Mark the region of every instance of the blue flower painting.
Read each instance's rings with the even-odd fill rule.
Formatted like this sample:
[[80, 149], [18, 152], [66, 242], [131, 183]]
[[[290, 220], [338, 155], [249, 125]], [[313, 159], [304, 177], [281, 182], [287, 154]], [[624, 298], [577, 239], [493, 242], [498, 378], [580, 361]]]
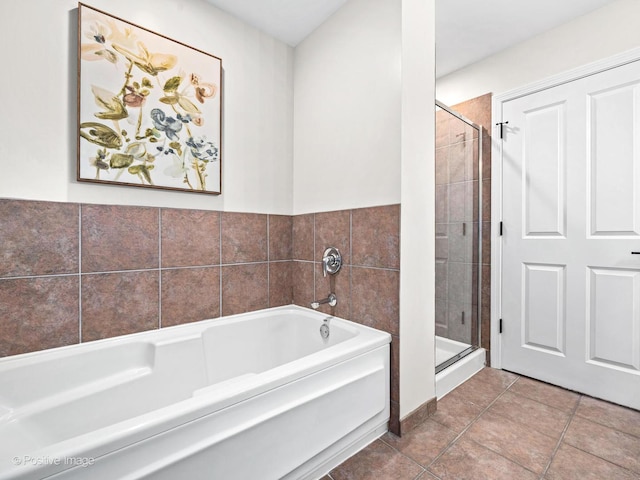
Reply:
[[221, 109], [221, 59], [195, 49], [87, 6], [79, 4], [79, 103], [78, 180], [105, 183], [174, 189], [216, 194], [221, 193], [221, 159], [220, 155]]

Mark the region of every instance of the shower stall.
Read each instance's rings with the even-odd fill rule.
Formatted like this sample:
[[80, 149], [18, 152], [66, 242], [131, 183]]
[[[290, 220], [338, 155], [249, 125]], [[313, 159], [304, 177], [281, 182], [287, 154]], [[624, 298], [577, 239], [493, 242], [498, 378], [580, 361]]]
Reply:
[[440, 398], [482, 368], [485, 358], [484, 350], [480, 348], [480, 303], [481, 279], [480, 270], [482, 227], [482, 188], [482, 128], [436, 100], [436, 144], [435, 165], [436, 197], [436, 287], [435, 291], [436, 369], [436, 395]]

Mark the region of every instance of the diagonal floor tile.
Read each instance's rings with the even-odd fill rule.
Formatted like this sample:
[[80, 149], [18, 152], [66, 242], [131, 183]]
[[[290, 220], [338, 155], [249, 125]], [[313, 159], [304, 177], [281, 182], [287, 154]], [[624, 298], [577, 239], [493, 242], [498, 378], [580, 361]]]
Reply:
[[472, 378], [455, 389], [456, 393], [462, 396], [467, 400], [482, 408], [483, 409], [490, 405], [493, 401], [505, 391], [505, 388], [497, 384], [493, 383], [485, 382], [479, 379]]
[[408, 433], [400, 437], [389, 433], [382, 437], [383, 441], [401, 452], [423, 466], [428, 466], [438, 455], [444, 451], [451, 441], [456, 438], [457, 433], [442, 425], [429, 419]]
[[465, 434], [472, 440], [537, 473], [542, 474], [550, 462], [553, 452], [558, 442], [553, 438], [531, 429], [521, 424], [487, 411], [477, 420]]
[[422, 475], [417, 478], [416, 480], [439, 480], [439, 479], [427, 471], [425, 471]]
[[545, 479], [552, 480], [564, 480], [573, 478], [583, 480], [601, 480], [605, 479], [628, 480], [639, 478], [631, 472], [609, 462], [565, 444], [562, 444], [555, 456], [551, 465], [545, 476]]
[[430, 466], [429, 470], [443, 480], [533, 480], [539, 477], [534, 473], [490, 450], [466, 438], [461, 438]]
[[462, 432], [483, 410], [483, 408], [466, 399], [457, 389], [450, 393], [437, 403], [437, 409], [430, 419], [439, 423], [458, 433]]
[[329, 473], [334, 480], [413, 480], [423, 473], [424, 469], [380, 440], [377, 440], [350, 458]]
[[590, 421], [576, 415], [571, 422], [563, 440], [568, 444], [640, 474], [640, 438], [628, 434]]
[[580, 397], [579, 393], [572, 392], [562, 388], [528, 378], [524, 377], [520, 377], [509, 389], [511, 392], [519, 394], [566, 412], [572, 412], [576, 405]]
[[639, 437], [640, 437], [640, 411], [616, 405], [611, 403], [586, 396], [582, 396], [575, 414], [592, 421]]
[[503, 370], [487, 367], [485, 367], [471, 378], [471, 380], [488, 384], [500, 389], [505, 390], [519, 378], [519, 376], [513, 373]]
[[510, 419], [529, 428], [554, 438], [559, 439], [570, 418], [569, 414], [557, 409], [520, 395], [507, 391], [492, 405], [489, 411]]

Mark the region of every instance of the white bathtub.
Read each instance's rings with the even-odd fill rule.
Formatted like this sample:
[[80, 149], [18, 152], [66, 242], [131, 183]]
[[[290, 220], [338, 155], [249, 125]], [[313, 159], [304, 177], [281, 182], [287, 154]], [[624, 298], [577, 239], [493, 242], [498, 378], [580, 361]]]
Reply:
[[301, 307], [288, 306], [83, 344], [0, 359], [0, 479], [188, 479], [315, 479], [387, 430], [389, 415], [389, 334], [336, 318], [329, 320], [330, 336], [325, 341], [318, 330], [327, 316]]

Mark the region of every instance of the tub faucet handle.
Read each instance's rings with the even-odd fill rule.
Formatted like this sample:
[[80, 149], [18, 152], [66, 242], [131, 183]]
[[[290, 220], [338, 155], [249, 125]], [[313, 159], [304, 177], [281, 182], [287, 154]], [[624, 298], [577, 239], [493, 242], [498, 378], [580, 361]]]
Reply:
[[323, 272], [323, 276], [326, 277], [327, 273], [332, 274], [336, 274], [340, 270], [342, 263], [342, 258], [340, 253], [337, 248], [333, 247], [329, 247], [324, 251], [322, 260]]

